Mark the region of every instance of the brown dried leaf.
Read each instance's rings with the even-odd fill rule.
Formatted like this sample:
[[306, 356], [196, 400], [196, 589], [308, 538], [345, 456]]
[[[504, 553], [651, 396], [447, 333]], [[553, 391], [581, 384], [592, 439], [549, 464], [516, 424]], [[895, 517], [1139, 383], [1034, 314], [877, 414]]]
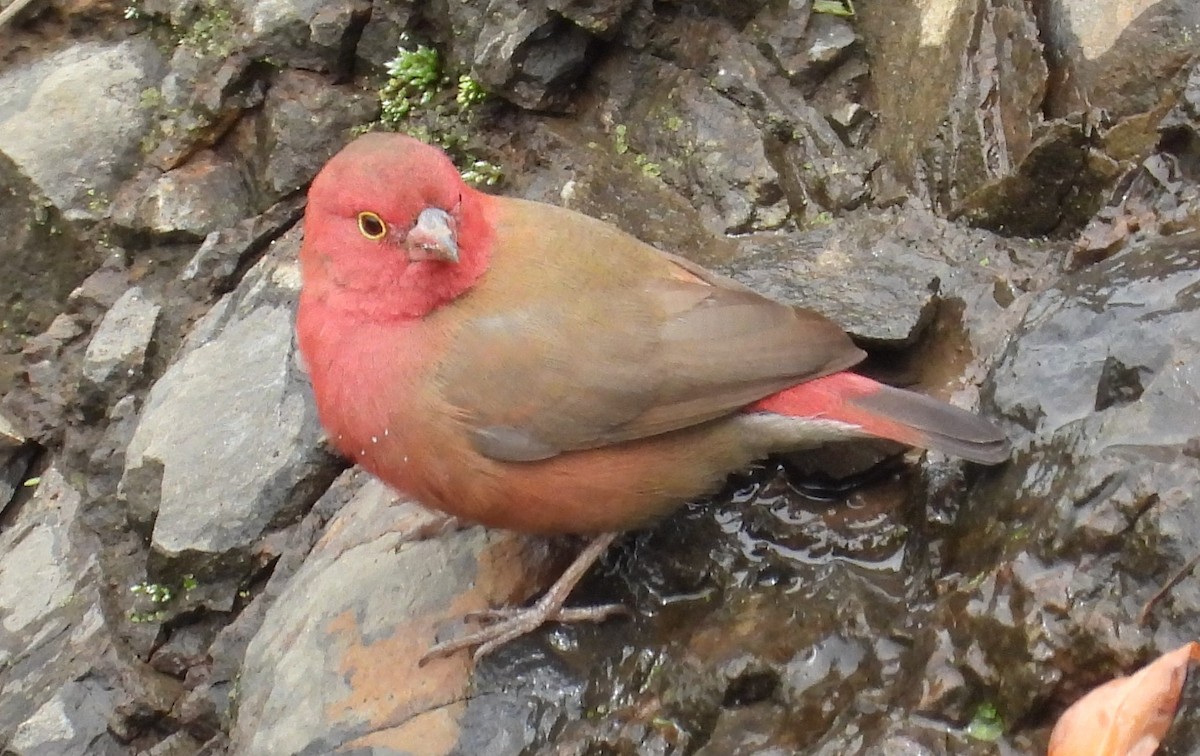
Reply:
[[1200, 642], [1191, 642], [1174, 651], [1165, 654], [1132, 675], [1115, 679], [1095, 689], [1074, 704], [1061, 716], [1052, 733], [1047, 756], [1152, 756], [1173, 722], [1190, 661], [1200, 661]]

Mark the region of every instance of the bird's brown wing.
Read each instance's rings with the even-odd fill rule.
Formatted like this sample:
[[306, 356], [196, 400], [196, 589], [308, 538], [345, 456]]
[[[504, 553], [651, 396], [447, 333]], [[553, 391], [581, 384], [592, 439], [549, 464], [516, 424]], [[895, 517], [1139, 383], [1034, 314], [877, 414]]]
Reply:
[[[558, 226], [567, 229], [532, 241], [543, 253], [498, 255], [484, 281], [461, 302], [467, 315], [437, 373], [438, 390], [461, 414], [478, 452], [501, 461], [531, 461], [669, 432], [718, 418], [790, 385], [847, 368], [864, 357], [840, 328], [820, 315], [776, 303], [694, 265], [662, 253], [610, 227], [571, 213]], [[576, 255], [551, 256], [573, 244], [584, 245], [592, 259], [578, 260]], [[522, 264], [538, 266], [537, 274], [515, 276], [506, 266]]]

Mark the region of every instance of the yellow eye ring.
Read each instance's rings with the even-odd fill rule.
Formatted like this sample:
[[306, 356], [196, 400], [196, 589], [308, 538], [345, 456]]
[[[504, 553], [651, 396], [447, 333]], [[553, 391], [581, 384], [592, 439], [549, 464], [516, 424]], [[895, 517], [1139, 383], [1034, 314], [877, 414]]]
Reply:
[[370, 240], [378, 240], [384, 237], [387, 233], [387, 229], [386, 225], [379, 215], [370, 211], [363, 211], [358, 214], [357, 219], [358, 228], [361, 234], [366, 238]]

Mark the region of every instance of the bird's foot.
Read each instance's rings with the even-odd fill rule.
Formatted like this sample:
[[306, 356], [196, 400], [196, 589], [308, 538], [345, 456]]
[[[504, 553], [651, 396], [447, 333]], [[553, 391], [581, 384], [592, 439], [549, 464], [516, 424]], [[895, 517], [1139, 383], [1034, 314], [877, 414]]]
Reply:
[[587, 570], [607, 548], [615, 538], [615, 533], [607, 533], [596, 537], [578, 556], [551, 588], [534, 605], [526, 607], [489, 609], [467, 615], [466, 620], [482, 622], [484, 626], [474, 632], [455, 639], [436, 644], [421, 658], [420, 665], [437, 658], [448, 656], [460, 650], [475, 647], [473, 658], [477, 661], [503, 644], [535, 630], [548, 622], [598, 622], [618, 614], [630, 614], [629, 609], [619, 603], [582, 608], [564, 608], [565, 599]]
[[483, 627], [466, 635], [436, 644], [424, 656], [421, 661], [422, 665], [434, 659], [448, 656], [460, 650], [474, 647], [473, 658], [476, 662], [504, 644], [536, 630], [548, 622], [572, 623], [581, 622], [599, 622], [617, 615], [630, 615], [630, 610], [622, 604], [610, 604], [577, 608], [565, 608], [551, 600], [554, 596], [548, 593], [532, 605], [525, 607], [503, 607], [468, 614], [464, 619], [482, 623]]

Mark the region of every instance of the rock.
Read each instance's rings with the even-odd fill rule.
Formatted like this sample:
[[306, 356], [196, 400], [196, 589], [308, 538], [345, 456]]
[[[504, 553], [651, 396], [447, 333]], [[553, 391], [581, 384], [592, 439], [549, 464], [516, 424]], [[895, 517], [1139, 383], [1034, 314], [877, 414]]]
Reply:
[[136, 286], [131, 288], [118, 300], [101, 321], [86, 349], [82, 370], [84, 379], [103, 395], [119, 397], [142, 380], [147, 355], [152, 347], [161, 309], [159, 304], [146, 298], [141, 288]]
[[245, 22], [244, 37], [245, 49], [255, 57], [272, 59], [277, 66], [343, 73], [350, 62], [355, 38], [371, 14], [371, 4], [360, 0], [339, 0], [333, 3], [316, 0], [304, 0], [300, 2], [285, 2], [281, 0], [239, 0], [237, 5]]
[[99, 256], [94, 248], [83, 243], [61, 212], [23, 172], [22, 168], [7, 157], [0, 148], [0, 224], [6, 231], [0, 238], [0, 348], [0, 394], [4, 394], [12, 383], [16, 366], [4, 361], [5, 356], [17, 353], [24, 338], [39, 332], [60, 312], [68, 294], [99, 262]]
[[401, 36], [409, 26], [413, 15], [412, 2], [391, 2], [384, 4], [373, 4], [370, 17], [354, 49], [355, 55], [380, 71], [384, 70], [388, 62], [396, 57], [401, 41]]
[[634, 5], [634, 0], [605, 0], [598, 2], [591, 0], [548, 0], [549, 8], [595, 36], [603, 38], [611, 37]]
[[767, 155], [763, 137], [753, 119], [743, 109], [717, 91], [693, 71], [682, 69], [649, 55], [615, 55], [597, 70], [598, 85], [608, 94], [596, 118], [609, 126], [608, 147], [653, 178], [658, 176], [696, 203], [714, 233], [731, 234], [780, 227], [791, 212], [779, 176]]
[[[294, 259], [297, 238], [293, 233], [255, 267], [237, 290], [226, 297], [195, 327], [178, 358], [152, 388], [128, 451], [120, 488], [132, 520], [142, 527], [153, 525], [151, 545], [173, 574], [187, 572], [205, 576], [237, 574], [249, 563], [251, 547], [269, 527], [291, 520], [315, 498], [315, 493], [327, 479], [329, 462], [319, 444], [321, 433], [293, 343], [291, 305], [299, 282]], [[214, 585], [212, 601], [219, 603], [233, 600], [233, 586]]]
[[1196, 435], [1200, 422], [1200, 298], [1200, 232], [1138, 244], [1061, 281], [1036, 297], [995, 371], [990, 396], [1010, 427], [1017, 449], [1013, 464], [976, 488], [953, 530], [954, 544], [942, 569], [948, 574], [974, 577], [946, 584], [932, 626], [948, 627], [959, 651], [954, 660], [994, 696], [1007, 721], [1015, 721], [1052, 696], [1070, 700], [1090, 686], [1200, 634], [1200, 593], [1186, 579], [1156, 600], [1165, 583], [1195, 557], [1198, 534], [1191, 501], [1200, 481]]
[[810, 88], [818, 84], [822, 77], [848, 57], [861, 44], [854, 28], [846, 19], [829, 14], [811, 12], [811, 3], [806, 0], [792, 0], [786, 4], [768, 4], [751, 23], [749, 29], [754, 36], [759, 38], [766, 53], [784, 75], [800, 86]]
[[294, 197], [279, 202], [260, 215], [241, 221], [231, 227], [209, 233], [179, 277], [190, 289], [204, 299], [227, 292], [236, 282], [237, 273], [301, 218], [304, 206], [302, 198]]
[[1106, 110], [1115, 119], [1149, 112], [1170, 99], [1182, 81], [1181, 72], [1195, 53], [1194, 36], [1200, 32], [1200, 7], [1190, 0], [1110, 0], [1104, 3], [1094, 3], [1087, 0], [1050, 0], [1043, 11], [1046, 44], [1053, 54], [1050, 59], [1058, 62], [1056, 78], [1065, 84], [1052, 94], [1048, 106], [1054, 115], [1090, 109]]
[[564, 108], [575, 85], [584, 73], [595, 39], [581, 28], [549, 10], [546, 0], [520, 4], [498, 0], [490, 3], [483, 17], [469, 62], [473, 73], [487, 91], [501, 95], [520, 107], [533, 110], [556, 110]]
[[244, 52], [221, 49], [200, 52], [191, 45], [182, 43], [175, 51], [159, 92], [149, 92], [147, 104], [157, 117], [156, 129], [144, 140], [144, 147], [149, 153], [146, 163], [162, 172], [169, 171], [182, 165], [198, 153], [217, 144], [239, 120], [244, 111], [260, 106], [265, 96], [265, 85], [252, 65], [252, 61]]
[[112, 641], [100, 605], [97, 545], [85, 538], [77, 542], [80, 496], [53, 466], [44, 473], [32, 499], [24, 505], [0, 535], [0, 685], [0, 722], [6, 723], [6, 750], [24, 756], [38, 754], [119, 753], [117, 741], [107, 732], [117, 682], [95, 667], [103, 666], [101, 659]]
[[720, 270], [762, 294], [786, 303], [812, 309], [832, 319], [865, 344], [899, 350], [914, 345], [932, 323], [942, 300], [955, 299], [965, 303], [960, 319], [970, 333], [974, 353], [987, 356], [1002, 340], [1005, 327], [993, 328], [1002, 320], [1019, 318], [1020, 306], [1006, 316], [1011, 300], [997, 300], [994, 288], [1001, 282], [1015, 287], [1012, 297], [1037, 283], [1020, 280], [1021, 268], [1036, 266], [1045, 254], [1030, 245], [963, 229], [910, 205], [904, 208], [849, 214], [834, 224], [800, 233], [790, 232], [750, 235], [738, 240], [743, 254]]
[[163, 74], [163, 61], [157, 48], [147, 37], [115, 43], [94, 42], [75, 45], [33, 63], [8, 69], [0, 78], [0, 148], [68, 220], [94, 220], [102, 217], [121, 180], [132, 174], [139, 157], [140, 141], [150, 128], [150, 113], [141, 103], [142, 92], [157, 85]]
[[[1031, 151], [1042, 116], [1042, 106], [1049, 80], [1036, 20], [1026, 3], [1004, 0], [975, 6], [955, 0], [923, 3], [910, 2], [910, 12], [899, 14], [861, 13], [859, 29], [873, 58], [882, 62], [870, 70], [877, 96], [878, 126], [868, 144], [878, 150], [908, 184], [923, 183], [941, 211], [955, 211], [964, 198], [1015, 172]], [[1065, 198], [1051, 192], [1042, 202], [1062, 204]], [[1047, 233], [1014, 227], [1006, 233]]]
[[182, 165], [150, 180], [144, 188], [136, 183], [128, 184], [118, 197], [114, 206], [114, 223], [134, 233], [150, 235], [165, 240], [199, 240], [212, 232], [232, 225], [244, 217], [247, 208], [251, 206], [249, 191], [239, 170], [229, 161], [210, 151], [203, 151]]
[[563, 206], [603, 220], [661, 249], [681, 254], [701, 264], [711, 266], [727, 262], [736, 252], [736, 246], [721, 233], [706, 228], [703, 216], [688, 201], [657, 178], [648, 175], [624, 154], [617, 154], [608, 144], [589, 139], [592, 135], [572, 129], [559, 129], [552, 122], [532, 128], [530, 137], [544, 166], [536, 170], [517, 170], [507, 182], [508, 194]]
[[17, 428], [13, 421], [0, 410], [0, 514], [1, 516], [25, 482], [29, 466], [36, 455], [36, 447]]
[[[1006, 235], [1034, 236], [1077, 227], [1098, 208], [1099, 198], [1096, 188], [1117, 175], [1113, 164], [1089, 159], [1088, 138], [1081, 126], [1059, 121], [1039, 130], [1022, 161], [1015, 171], [980, 184], [970, 193], [961, 193], [952, 216]], [[1081, 187], [1089, 188], [1086, 197], [1078, 196]]]
[[[536, 539], [476, 527], [430, 536], [446, 530], [446, 519], [410, 503], [394, 504], [394, 494], [373, 478], [360, 487], [327, 526], [325, 534], [268, 611], [245, 656], [233, 740], [234, 752], [264, 755], [338, 751], [344, 748], [369, 747], [399, 752], [448, 753], [459, 739], [470, 665], [464, 654], [418, 666], [418, 659], [444, 631], [459, 629], [456, 620], [463, 612], [524, 599], [543, 575], [529, 566], [545, 559]], [[504, 716], [525, 722], [524, 714], [515, 710]], [[489, 747], [468, 752], [498, 752]]]
[[325, 162], [352, 138], [353, 129], [376, 118], [379, 112], [378, 97], [349, 88], [330, 85], [321, 77], [303, 71], [284, 71], [277, 76], [267, 94], [260, 117], [245, 134], [239, 134], [246, 162], [258, 168], [253, 173], [257, 181], [256, 194], [273, 202], [306, 186]]

